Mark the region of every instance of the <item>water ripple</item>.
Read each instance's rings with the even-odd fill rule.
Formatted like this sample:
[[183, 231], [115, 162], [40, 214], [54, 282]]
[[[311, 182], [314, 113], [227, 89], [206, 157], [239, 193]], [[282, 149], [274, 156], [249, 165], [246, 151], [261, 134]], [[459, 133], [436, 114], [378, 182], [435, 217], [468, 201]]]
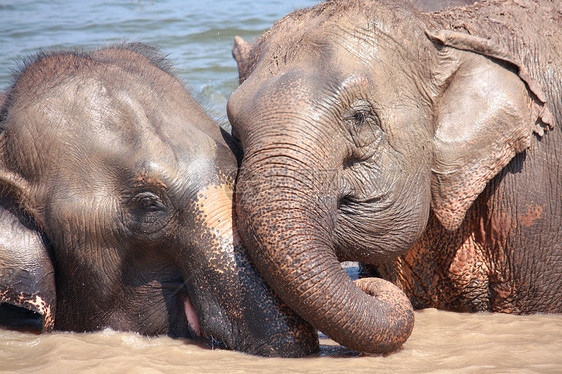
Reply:
[[78, 2], [66, 0], [15, 0], [0, 7], [0, 90], [6, 90], [10, 83], [13, 70], [17, 70], [17, 62], [44, 49], [103, 47], [111, 43], [125, 41], [145, 41], [160, 47], [165, 55], [169, 55], [177, 69], [179, 75], [219, 118], [225, 118], [226, 99], [237, 84], [237, 69], [231, 53], [234, 36], [239, 35], [250, 40], [261, 34], [278, 19], [295, 9], [315, 4], [318, 0], [304, 0], [257, 2], [246, 0], [219, 0], [195, 1], [169, 0], [155, 1], [147, 0]]

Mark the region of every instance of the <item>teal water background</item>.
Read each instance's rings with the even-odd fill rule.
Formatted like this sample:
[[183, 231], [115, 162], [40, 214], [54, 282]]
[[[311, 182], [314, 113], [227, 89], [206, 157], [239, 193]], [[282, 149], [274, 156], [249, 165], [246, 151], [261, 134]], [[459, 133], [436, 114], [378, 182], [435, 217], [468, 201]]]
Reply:
[[167, 55], [176, 69], [176, 74], [184, 80], [198, 99], [205, 103], [206, 108], [215, 119], [224, 122], [226, 101], [238, 84], [236, 64], [231, 54], [234, 36], [238, 35], [250, 41], [270, 27], [277, 20], [296, 9], [313, 5], [320, 0], [276, 0], [270, 1], [232, 0], [124, 0], [120, 1], [22, 0], [0, 1], [0, 91], [6, 91], [9, 87], [14, 72], [18, 71], [22, 61], [28, 59], [39, 51], [66, 48], [98, 48], [114, 43], [130, 41], [138, 41], [150, 43], [160, 48], [163, 54]]

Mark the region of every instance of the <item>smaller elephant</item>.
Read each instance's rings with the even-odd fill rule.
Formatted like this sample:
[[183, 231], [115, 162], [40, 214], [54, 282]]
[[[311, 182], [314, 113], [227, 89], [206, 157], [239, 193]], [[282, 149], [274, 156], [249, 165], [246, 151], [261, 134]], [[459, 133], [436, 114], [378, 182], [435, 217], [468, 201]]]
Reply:
[[275, 297], [246, 257], [233, 224], [232, 191], [238, 163], [231, 147], [232, 141], [189, 95], [181, 82], [170, 73], [169, 65], [153, 47], [133, 42], [90, 52], [62, 52], [41, 54], [23, 69], [4, 98], [0, 118], [0, 309], [10, 315], [15, 311], [29, 311], [38, 317], [41, 330], [91, 331], [106, 328], [145, 334], [202, 339], [244, 352], [267, 356], [302, 356], [318, 350], [317, 333]]

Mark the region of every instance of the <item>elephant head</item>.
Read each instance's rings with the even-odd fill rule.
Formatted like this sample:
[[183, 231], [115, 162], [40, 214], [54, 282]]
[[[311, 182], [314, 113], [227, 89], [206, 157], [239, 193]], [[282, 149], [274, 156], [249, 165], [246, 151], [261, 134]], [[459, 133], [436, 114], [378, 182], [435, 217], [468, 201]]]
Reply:
[[268, 356], [300, 356], [315, 351], [318, 345], [316, 332], [276, 298], [247, 259], [233, 224], [232, 190], [238, 162], [228, 144], [233, 142], [203, 111], [189, 95], [181, 82], [170, 74], [167, 64], [152, 47], [140, 44], [126, 44], [89, 53], [71, 52], [44, 53], [24, 68], [9, 91], [1, 113], [0, 154], [0, 183], [2, 194], [0, 222], [0, 305], [10, 305], [29, 310], [42, 317], [42, 330], [92, 331], [108, 327], [116, 330], [204, 339], [212, 343], [221, 342], [231, 349]]
[[342, 257], [376, 265], [404, 252], [423, 234], [431, 208], [447, 230], [456, 228], [471, 203], [492, 176], [528, 145], [533, 132], [541, 133], [549, 117], [538, 86], [510, 54], [486, 40], [457, 32], [429, 29], [424, 15], [412, 9], [373, 1], [331, 1], [287, 15], [251, 45], [237, 37], [233, 54], [238, 62], [241, 84], [229, 99], [228, 112], [235, 136], [241, 141], [244, 154], [237, 182], [237, 225], [252, 259], [277, 294], [309, 322], [340, 343], [363, 352], [385, 352], [395, 349], [406, 340], [412, 329], [411, 307], [407, 302], [390, 305], [387, 298], [368, 298], [351, 282], [337, 261]]

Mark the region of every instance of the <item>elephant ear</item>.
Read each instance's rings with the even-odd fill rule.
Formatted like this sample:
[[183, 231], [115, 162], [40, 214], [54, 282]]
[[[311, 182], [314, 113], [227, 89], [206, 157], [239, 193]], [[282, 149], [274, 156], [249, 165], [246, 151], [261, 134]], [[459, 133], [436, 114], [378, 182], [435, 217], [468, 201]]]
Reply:
[[0, 196], [0, 323], [12, 326], [33, 324], [33, 319], [29, 319], [31, 311], [41, 318], [40, 327], [42, 331], [49, 331], [53, 329], [54, 323], [56, 292], [53, 266], [48, 248], [43, 237], [39, 231], [35, 229], [29, 219], [19, 211], [13, 202], [6, 198]]
[[546, 105], [546, 97], [539, 83], [532, 78], [522, 64], [508, 52], [486, 39], [458, 32], [441, 30], [437, 32], [425, 32], [438, 50], [438, 61], [433, 73], [436, 82], [435, 103], [435, 149], [432, 179], [432, 208], [444, 227], [449, 230], [455, 230], [462, 223], [467, 210], [489, 181], [518, 153], [530, 147], [533, 131], [540, 136], [555, 123]]
[[250, 43], [238, 36], [235, 36], [234, 45], [232, 52], [232, 54], [237, 63], [239, 74], [239, 84], [242, 84], [253, 72], [260, 58], [267, 39], [262, 37], [257, 40]]
[[51, 256], [42, 234], [36, 227], [29, 215], [29, 207], [22, 208], [29, 200], [30, 185], [20, 174], [7, 167], [6, 152], [9, 143], [3, 131], [0, 137], [0, 149], [4, 151], [0, 156], [0, 324], [12, 326], [37, 324], [32, 320], [40, 317], [40, 327], [42, 331], [51, 331], [54, 326], [56, 295], [54, 272]]
[[239, 84], [242, 84], [244, 82], [251, 72], [251, 65], [250, 61], [251, 45], [242, 38], [238, 36], [235, 36], [233, 49], [232, 54], [237, 63], [239, 74]]

